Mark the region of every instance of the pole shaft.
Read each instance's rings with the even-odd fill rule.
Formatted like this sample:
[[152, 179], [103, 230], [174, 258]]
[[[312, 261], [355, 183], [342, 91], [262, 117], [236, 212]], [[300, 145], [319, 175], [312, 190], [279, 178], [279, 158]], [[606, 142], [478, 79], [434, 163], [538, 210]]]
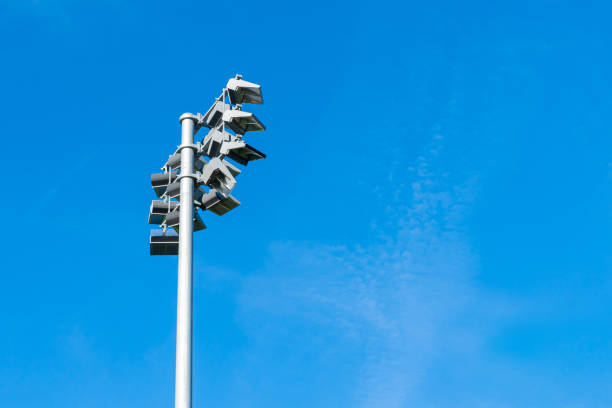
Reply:
[[[179, 233], [178, 274], [177, 309], [176, 365], [175, 384], [175, 408], [192, 408], [192, 293], [193, 253], [193, 200], [194, 180], [190, 177], [182, 177], [180, 181], [180, 210]], [[181, 116], [182, 134], [182, 145], [192, 145], [194, 141], [194, 132], [195, 124], [192, 115], [185, 115]], [[190, 148], [182, 148], [181, 153], [181, 174], [192, 174], [194, 166], [194, 151]]]

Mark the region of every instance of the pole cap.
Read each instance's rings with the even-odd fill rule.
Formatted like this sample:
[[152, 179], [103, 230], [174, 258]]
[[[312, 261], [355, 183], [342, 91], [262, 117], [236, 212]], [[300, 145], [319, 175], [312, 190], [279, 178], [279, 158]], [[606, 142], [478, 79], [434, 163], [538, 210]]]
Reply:
[[197, 119], [198, 120], [197, 116], [191, 113], [185, 113], [180, 116], [179, 121], [181, 124], [184, 119], [192, 119], [194, 122], [194, 124], [197, 123]]

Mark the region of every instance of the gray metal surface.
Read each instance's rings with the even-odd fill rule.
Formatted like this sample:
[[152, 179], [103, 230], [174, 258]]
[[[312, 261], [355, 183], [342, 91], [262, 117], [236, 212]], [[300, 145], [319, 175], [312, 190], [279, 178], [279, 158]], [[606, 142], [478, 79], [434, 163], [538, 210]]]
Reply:
[[241, 104], [245, 103], [256, 104], [263, 104], [263, 99], [260, 85], [243, 80], [242, 80], [240, 75], [237, 75], [236, 78], [231, 78], [225, 87], [228, 89], [230, 101], [233, 104]]
[[194, 161], [194, 151], [187, 146], [192, 146], [194, 142], [195, 119], [193, 114], [183, 114], [180, 119], [182, 127], [181, 147], [185, 147], [181, 151], [180, 207], [178, 269], [177, 317], [176, 358], [175, 385], [175, 408], [192, 408], [192, 294], [193, 250], [193, 197], [194, 181], [192, 177]]
[[217, 215], [222, 215], [235, 208], [239, 206], [240, 202], [231, 195], [225, 195], [221, 193], [214, 189], [211, 189], [211, 191], [202, 197], [202, 202], [201, 207], [206, 210], [210, 211]]
[[166, 163], [165, 163], [164, 167], [168, 169], [174, 169], [172, 170], [180, 169], [181, 159], [181, 154], [177, 152], [170, 156]]
[[150, 236], [150, 255], [178, 255], [178, 248], [179, 238], [177, 234], [172, 232], [166, 232], [162, 230], [152, 230]]
[[180, 182], [173, 182], [167, 186], [165, 193], [164, 193], [166, 197], [175, 198], [180, 197]]
[[197, 182], [206, 185], [212, 188], [216, 188], [224, 192], [229, 192], [234, 188], [236, 181], [232, 173], [223, 161], [216, 157], [210, 160], [203, 170]]
[[[169, 185], [168, 186], [165, 193], [165, 196], [173, 199], [180, 200], [180, 182], [176, 182]], [[194, 202], [200, 202], [202, 197], [206, 193], [199, 187], [195, 189], [193, 194]]]
[[261, 131], [265, 130], [265, 127], [261, 121], [252, 113], [239, 110], [226, 110], [223, 114], [222, 119], [226, 127], [228, 127], [238, 134], [243, 134], [249, 131]]
[[148, 222], [150, 224], [155, 224], [159, 225], [163, 223], [165, 216], [169, 213], [173, 211], [177, 208], [179, 204], [175, 202], [167, 201], [169, 202], [158, 200], [153, 200], [150, 208]]
[[221, 100], [217, 100], [206, 113], [203, 117], [203, 120], [206, 125], [211, 128], [216, 127], [220, 122], [222, 118], [223, 113], [230, 107]]
[[168, 173], [156, 173], [151, 175], [151, 183], [154, 190], [157, 196], [160, 197], [164, 194], [167, 185], [177, 179], [177, 174], [174, 172], [170, 172]]
[[[175, 170], [180, 169], [181, 163], [181, 155], [179, 151], [169, 157], [168, 161], [164, 164], [164, 168]], [[194, 170], [199, 172], [203, 168], [207, 161], [201, 156], [194, 159], [195, 160], [194, 165]], [[158, 174], [164, 174], [163, 172]]]
[[[165, 218], [165, 222], [166, 226], [174, 228], [175, 231], [178, 232], [180, 231], [180, 208], [168, 214]], [[193, 219], [193, 230], [194, 232], [206, 229], [206, 226], [197, 212], [194, 212]]]

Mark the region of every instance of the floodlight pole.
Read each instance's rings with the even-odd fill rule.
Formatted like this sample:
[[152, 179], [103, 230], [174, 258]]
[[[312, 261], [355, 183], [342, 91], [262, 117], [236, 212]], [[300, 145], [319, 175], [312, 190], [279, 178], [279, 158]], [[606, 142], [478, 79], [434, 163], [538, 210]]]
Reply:
[[176, 353], [175, 394], [175, 408], [192, 408], [192, 310], [193, 238], [193, 196], [195, 176], [193, 172], [194, 166], [194, 137], [196, 122], [196, 118], [193, 114], [185, 113], [180, 118], [182, 133], [180, 150], [181, 158], [180, 191], [179, 249], [178, 256], [177, 324]]

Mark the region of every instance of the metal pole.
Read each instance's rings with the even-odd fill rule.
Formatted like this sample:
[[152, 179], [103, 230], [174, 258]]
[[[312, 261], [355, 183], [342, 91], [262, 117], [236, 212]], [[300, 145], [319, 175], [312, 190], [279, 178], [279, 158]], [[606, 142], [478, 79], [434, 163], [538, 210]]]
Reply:
[[194, 141], [195, 119], [194, 115], [187, 113], [181, 116], [180, 120], [182, 127], [181, 152], [180, 202], [179, 239], [178, 266], [177, 321], [176, 355], [175, 394], [175, 408], [192, 408], [192, 284], [193, 258], [193, 200], [194, 180], [193, 176], [194, 160], [194, 154], [193, 145]]

